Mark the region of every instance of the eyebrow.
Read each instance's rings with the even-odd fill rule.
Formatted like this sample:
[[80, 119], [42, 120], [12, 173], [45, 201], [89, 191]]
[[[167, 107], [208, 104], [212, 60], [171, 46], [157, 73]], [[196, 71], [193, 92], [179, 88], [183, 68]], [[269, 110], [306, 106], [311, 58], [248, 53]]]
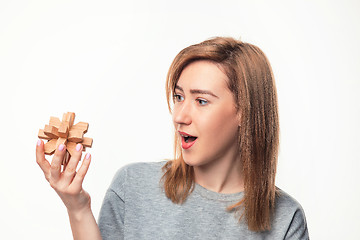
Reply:
[[[190, 92], [192, 94], [205, 94], [210, 95], [214, 97], [219, 98], [218, 96], [217, 96], [213, 93], [211, 91], [198, 89], [191, 89]], [[176, 85], [175, 88], [176, 89], [180, 90], [180, 91], [184, 92], [184, 91], [180, 86]]]

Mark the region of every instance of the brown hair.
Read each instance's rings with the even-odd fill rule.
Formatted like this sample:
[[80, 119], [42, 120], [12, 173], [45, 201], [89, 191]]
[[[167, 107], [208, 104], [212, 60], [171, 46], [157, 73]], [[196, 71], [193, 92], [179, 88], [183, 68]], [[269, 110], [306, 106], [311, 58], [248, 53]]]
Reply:
[[[279, 141], [279, 124], [276, 88], [271, 67], [264, 53], [256, 46], [231, 38], [217, 37], [183, 49], [175, 58], [171, 65], [167, 76], [166, 87], [166, 92], [169, 111], [171, 112], [171, 103], [176, 85], [181, 73], [186, 66], [197, 60], [208, 60], [218, 64], [222, 67], [228, 78], [228, 86], [232, 93], [241, 116], [241, 124], [239, 130], [239, 153], [243, 168], [242, 170], [244, 182], [244, 198], [236, 204], [229, 206], [228, 209], [240, 213], [239, 221], [244, 215], [250, 230], [255, 231], [263, 231], [271, 229], [271, 217], [274, 210], [276, 190], [275, 179]], [[175, 132], [174, 160], [168, 161], [163, 168], [164, 172], [162, 179], [166, 196], [174, 202], [179, 204], [183, 203], [194, 188], [194, 172], [193, 167], [186, 164], [183, 159], [180, 138]]]

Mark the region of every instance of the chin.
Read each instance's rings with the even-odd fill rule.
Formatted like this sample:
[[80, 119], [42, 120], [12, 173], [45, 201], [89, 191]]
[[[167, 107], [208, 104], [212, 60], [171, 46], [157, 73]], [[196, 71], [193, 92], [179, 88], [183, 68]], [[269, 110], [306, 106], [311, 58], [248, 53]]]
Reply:
[[196, 164], [197, 166], [196, 161], [192, 161], [187, 157], [184, 156], [184, 153], [183, 155], [183, 159], [186, 164], [190, 166], [196, 166]]
[[189, 159], [189, 157], [185, 157], [183, 153], [183, 157], [184, 161], [188, 166], [197, 167], [201, 166], [206, 164], [206, 161], [199, 159], [193, 159], [195, 158]]

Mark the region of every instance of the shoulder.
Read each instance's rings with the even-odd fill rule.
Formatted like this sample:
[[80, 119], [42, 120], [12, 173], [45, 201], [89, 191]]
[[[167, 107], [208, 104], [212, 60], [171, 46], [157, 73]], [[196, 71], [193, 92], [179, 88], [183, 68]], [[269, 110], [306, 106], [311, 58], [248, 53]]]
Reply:
[[302, 209], [301, 205], [300, 204], [297, 200], [281, 189], [279, 188], [277, 188], [276, 197], [276, 203], [277, 207], [289, 209]]
[[114, 177], [110, 186], [110, 190], [111, 189], [116, 192], [121, 191], [127, 186], [134, 186], [136, 185], [157, 182], [159, 182], [160, 178], [158, 178], [162, 176], [162, 167], [165, 165], [166, 161], [161, 161], [157, 162], [139, 162], [128, 164], [120, 168], [116, 173]]
[[286, 226], [285, 232], [286, 232], [287, 239], [308, 239], [308, 235], [307, 224], [306, 220], [305, 213], [300, 203], [294, 198], [284, 191], [278, 188], [275, 205], [274, 223], [275, 225]]
[[121, 179], [125, 176], [131, 176], [135, 175], [138, 177], [142, 176], [151, 175], [160, 172], [163, 166], [165, 165], [166, 161], [161, 161], [157, 162], [141, 162], [131, 163], [126, 165], [122, 167], [117, 171], [115, 175], [115, 179], [120, 177]]

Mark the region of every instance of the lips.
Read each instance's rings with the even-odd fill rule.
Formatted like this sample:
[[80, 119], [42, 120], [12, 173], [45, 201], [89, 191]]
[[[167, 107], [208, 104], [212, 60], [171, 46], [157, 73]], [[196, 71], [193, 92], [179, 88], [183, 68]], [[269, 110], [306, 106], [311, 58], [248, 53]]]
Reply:
[[195, 136], [193, 136], [187, 133], [179, 131], [180, 137], [181, 135], [182, 143], [182, 148], [184, 149], [188, 149], [195, 144], [195, 143], [197, 139], [197, 137]]

